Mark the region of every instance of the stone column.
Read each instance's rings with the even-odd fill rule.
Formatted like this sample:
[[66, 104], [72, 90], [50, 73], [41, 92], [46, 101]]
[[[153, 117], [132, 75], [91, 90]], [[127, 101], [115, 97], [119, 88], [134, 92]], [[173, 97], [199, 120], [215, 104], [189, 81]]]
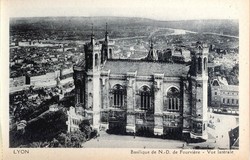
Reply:
[[[101, 76], [101, 87], [102, 91], [101, 96], [101, 105], [102, 111], [106, 111], [109, 107], [109, 82], [108, 84], [109, 78], [110, 70], [108, 71], [102, 71]], [[109, 125], [108, 121], [106, 122], [101, 122], [101, 128], [105, 129], [105, 130], [109, 129]], [[102, 116], [101, 114], [100, 116]]]
[[127, 75], [127, 106], [127, 117], [126, 132], [131, 133], [135, 133], [136, 130], [135, 125], [135, 116], [134, 112], [136, 103], [135, 102], [135, 89], [136, 79], [137, 71], [133, 72], [128, 72]]
[[102, 106], [101, 108], [105, 109], [109, 108], [109, 82], [108, 84], [109, 78], [110, 70], [108, 71], [103, 71], [101, 74], [102, 86], [101, 84], [102, 89], [102, 93], [101, 97], [102, 101]]
[[154, 124], [154, 134], [157, 135], [162, 135], [163, 133], [163, 120], [162, 116], [163, 108], [163, 84], [164, 74], [154, 74]]
[[[183, 79], [183, 107], [182, 111], [183, 115], [183, 128], [182, 133], [184, 134], [188, 134], [188, 136], [191, 130], [191, 123], [190, 125], [191, 119], [191, 100], [190, 85], [188, 81], [189, 80]], [[181, 105], [180, 107], [182, 107]]]
[[100, 121], [100, 110], [101, 106], [100, 101], [100, 75], [97, 71], [96, 73], [93, 73], [93, 97], [92, 101], [93, 107], [93, 128], [97, 130], [98, 131], [99, 131]]

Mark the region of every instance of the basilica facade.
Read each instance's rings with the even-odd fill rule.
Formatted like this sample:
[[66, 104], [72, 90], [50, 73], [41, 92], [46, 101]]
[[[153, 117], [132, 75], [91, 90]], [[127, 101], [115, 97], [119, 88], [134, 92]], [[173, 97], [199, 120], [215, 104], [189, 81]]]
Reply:
[[173, 135], [188, 136], [192, 138], [196, 138], [207, 139], [207, 83], [208, 79], [207, 72], [207, 65], [208, 49], [205, 44], [197, 42], [194, 49], [194, 53], [190, 64], [182, 64], [158, 62], [153, 46], [151, 45], [147, 58], [142, 60], [124, 60], [112, 59], [113, 47], [109, 39], [108, 33], [106, 29], [104, 41], [96, 42], [93, 33], [92, 33], [90, 42], [84, 45], [85, 59], [77, 63], [74, 67], [75, 101], [75, 107], [77, 114], [89, 119], [93, 128], [99, 131], [101, 129], [135, 134], [136, 133], [147, 132], [157, 135]]

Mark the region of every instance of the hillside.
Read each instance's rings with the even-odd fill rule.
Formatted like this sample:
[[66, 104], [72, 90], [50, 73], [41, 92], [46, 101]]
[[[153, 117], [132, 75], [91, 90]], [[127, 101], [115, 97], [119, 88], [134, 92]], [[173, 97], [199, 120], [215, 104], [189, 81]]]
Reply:
[[128, 37], [141, 36], [148, 36], [154, 29], [163, 27], [164, 28], [170, 28], [183, 29], [198, 32], [207, 32], [220, 33], [228, 35], [238, 36], [239, 32], [239, 25], [237, 20], [193, 20], [171, 21], [159, 21], [150, 19], [142, 18], [115, 17], [36, 17], [32, 18], [12, 18], [10, 21], [10, 35], [18, 35], [24, 38], [22, 35], [36, 39], [36, 38], [43, 39], [49, 38], [79, 40], [79, 39], [84, 40], [87, 36], [91, 34], [91, 27], [94, 23], [94, 31], [97, 39], [103, 37], [105, 29], [105, 23], [108, 22], [108, 29], [112, 38]]

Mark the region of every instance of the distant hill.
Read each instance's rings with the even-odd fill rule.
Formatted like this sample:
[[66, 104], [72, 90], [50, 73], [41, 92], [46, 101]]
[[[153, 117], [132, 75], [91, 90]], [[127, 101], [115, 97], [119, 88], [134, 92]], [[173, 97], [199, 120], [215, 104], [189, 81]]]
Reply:
[[205, 32], [222, 33], [226, 35], [238, 36], [239, 34], [239, 25], [238, 20], [186, 20], [184, 21], [157, 21], [156, 23], [160, 26], [166, 26], [170, 28], [183, 29], [198, 32]]
[[84, 37], [90, 34], [91, 30], [91, 25], [94, 24], [94, 31], [99, 39], [99, 34], [103, 34], [105, 29], [105, 23], [108, 22], [108, 28], [114, 38], [118, 37], [139, 36], [149, 35], [152, 30], [157, 27], [165, 27], [170, 28], [183, 29], [198, 32], [205, 32], [222, 33], [228, 35], [239, 36], [239, 24], [238, 20], [192, 20], [170, 21], [161, 21], [144, 18], [115, 17], [36, 17], [32, 18], [10, 18], [10, 31], [12, 35], [15, 32], [28, 32], [32, 31], [39, 35], [43, 35], [46, 31], [49, 34], [61, 34], [63, 33], [69, 36], [69, 34], [64, 32], [73, 32], [70, 36], [82, 36]]

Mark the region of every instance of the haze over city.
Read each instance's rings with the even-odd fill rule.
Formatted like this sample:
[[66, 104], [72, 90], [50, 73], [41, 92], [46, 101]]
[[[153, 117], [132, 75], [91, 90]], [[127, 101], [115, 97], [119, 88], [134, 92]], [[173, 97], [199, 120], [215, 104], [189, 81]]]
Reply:
[[148, 0], [144, 1], [140, 0], [131, 1], [133, 0], [123, 1], [106, 0], [104, 1], [95, 0], [93, 1], [89, 0], [79, 1], [74, 0], [70, 1], [61, 1], [57, 0], [53, 1], [34, 1], [24, 0], [20, 1], [14, 0], [9, 1], [5, 3], [8, 9], [10, 17], [36, 17], [59, 16], [105, 16], [128, 17], [140, 17], [153, 19], [158, 20], [179, 20], [202, 19], [238, 19], [240, 12], [238, 6], [239, 1], [228, 0], [230, 1], [214, 1], [216, 0], [208, 1], [201, 0], [203, 1], [194, 0], [190, 1], [186, 0], [175, 0], [165, 1], [161, 0], [155, 1]]

